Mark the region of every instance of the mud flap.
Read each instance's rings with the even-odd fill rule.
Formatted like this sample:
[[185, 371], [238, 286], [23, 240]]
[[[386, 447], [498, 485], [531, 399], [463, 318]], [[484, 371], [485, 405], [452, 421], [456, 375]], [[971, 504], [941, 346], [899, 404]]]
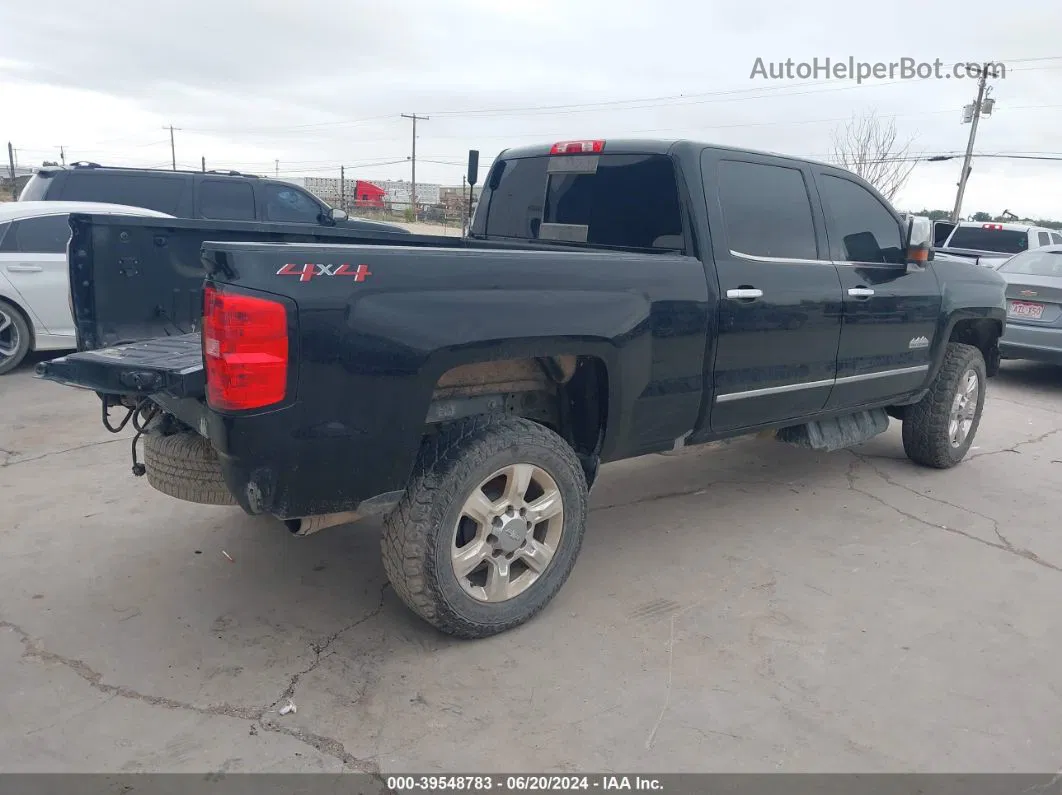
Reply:
[[850, 447], [860, 444], [887, 430], [889, 425], [889, 417], [885, 409], [873, 409], [829, 419], [781, 429], [775, 434], [778, 440], [797, 446], [818, 450], [833, 451]]

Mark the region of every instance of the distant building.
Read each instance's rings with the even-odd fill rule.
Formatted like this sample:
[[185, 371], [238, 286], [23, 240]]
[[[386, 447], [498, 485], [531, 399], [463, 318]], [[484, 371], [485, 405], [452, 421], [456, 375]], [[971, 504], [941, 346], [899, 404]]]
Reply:
[[[411, 194], [412, 183], [404, 180], [397, 181], [384, 181], [377, 183], [385, 192], [388, 200], [394, 208], [409, 207], [412, 201]], [[416, 188], [416, 198], [418, 205], [436, 205], [440, 203], [440, 185], [418, 182]]]
[[349, 179], [343, 180], [330, 177], [298, 177], [285, 180], [303, 187], [333, 207], [356, 207], [385, 208], [385, 190], [377, 185], [366, 181]]

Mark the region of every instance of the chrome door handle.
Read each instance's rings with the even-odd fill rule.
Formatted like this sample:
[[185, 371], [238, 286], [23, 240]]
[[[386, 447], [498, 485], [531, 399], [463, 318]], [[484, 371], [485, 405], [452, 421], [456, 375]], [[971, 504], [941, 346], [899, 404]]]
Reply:
[[728, 289], [726, 293], [727, 298], [738, 299], [755, 299], [763, 296], [763, 290], [752, 288], [740, 288], [738, 289]]
[[34, 272], [42, 272], [43, 268], [39, 266], [29, 265], [8, 265], [6, 269], [10, 272], [23, 272], [27, 273]]
[[867, 298], [871, 297], [875, 294], [873, 289], [862, 287], [856, 287], [848, 289], [848, 295], [852, 297], [861, 298]]

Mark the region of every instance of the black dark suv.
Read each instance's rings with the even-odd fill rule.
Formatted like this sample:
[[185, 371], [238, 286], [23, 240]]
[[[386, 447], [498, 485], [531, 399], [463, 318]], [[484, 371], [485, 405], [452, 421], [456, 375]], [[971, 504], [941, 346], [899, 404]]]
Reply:
[[93, 163], [77, 163], [70, 166], [50, 166], [42, 168], [28, 182], [19, 197], [19, 201], [84, 201], [103, 202], [141, 207], [183, 218], [195, 219], [292, 223], [402, 231], [400, 226], [348, 218], [343, 210], [335, 210], [304, 189], [290, 183], [231, 171], [219, 172], [175, 171], [106, 167]]

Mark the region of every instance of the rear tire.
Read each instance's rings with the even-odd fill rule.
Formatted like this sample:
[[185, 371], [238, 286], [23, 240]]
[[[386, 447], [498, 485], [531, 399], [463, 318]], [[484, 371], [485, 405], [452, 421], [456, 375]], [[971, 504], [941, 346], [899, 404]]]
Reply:
[[587, 485], [582, 466], [571, 447], [559, 435], [529, 420], [479, 417], [451, 424], [423, 444], [413, 476], [400, 503], [386, 521], [382, 541], [382, 556], [386, 573], [397, 594], [416, 614], [446, 634], [467, 639], [488, 637], [525, 623], [547, 605], [568, 578], [582, 545], [587, 513]]
[[977, 432], [982, 414], [987, 380], [986, 367], [981, 351], [976, 347], [960, 343], [948, 342], [943, 363], [929, 391], [919, 403], [907, 407], [902, 426], [902, 436], [905, 453], [912, 461], [923, 466], [940, 469], [952, 468], [965, 457]]
[[144, 434], [144, 461], [148, 483], [158, 491], [169, 496], [194, 503], [229, 506], [237, 504], [225, 482], [216, 453], [208, 441], [195, 432], [185, 432], [170, 435]]
[[0, 376], [15, 369], [23, 360], [30, 350], [31, 342], [31, 330], [27, 321], [20, 310], [16, 306], [5, 300], [0, 299]]

